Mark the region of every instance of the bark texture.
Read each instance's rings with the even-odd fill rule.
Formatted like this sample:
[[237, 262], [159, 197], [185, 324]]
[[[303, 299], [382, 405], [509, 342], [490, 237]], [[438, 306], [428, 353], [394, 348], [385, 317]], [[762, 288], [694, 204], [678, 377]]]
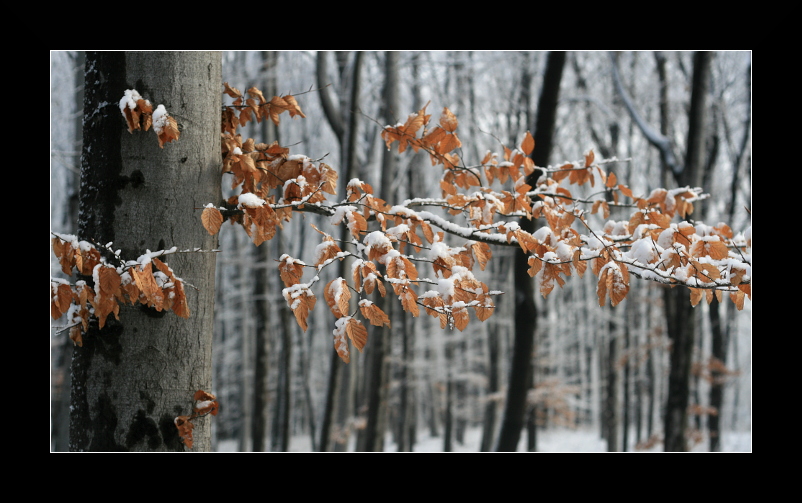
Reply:
[[[203, 229], [197, 208], [220, 201], [220, 162], [221, 54], [208, 52], [105, 52], [87, 54], [86, 90], [79, 237], [101, 244], [112, 242], [124, 258], [133, 260], [146, 252], [172, 248], [214, 250], [218, 241]], [[211, 390], [211, 356], [215, 253], [176, 253], [162, 258], [185, 283], [191, 316], [187, 319], [139, 305], [121, 307], [118, 321], [109, 319], [102, 331], [94, 327], [84, 337], [84, 345], [73, 350], [72, 375], [71, 451], [187, 451], [178, 435], [173, 418], [191, 413], [195, 390]], [[135, 89], [155, 106], [162, 103], [181, 128], [181, 138], [160, 148], [154, 130], [127, 132], [118, 104], [126, 89]], [[211, 450], [209, 418], [195, 420], [193, 451]]]

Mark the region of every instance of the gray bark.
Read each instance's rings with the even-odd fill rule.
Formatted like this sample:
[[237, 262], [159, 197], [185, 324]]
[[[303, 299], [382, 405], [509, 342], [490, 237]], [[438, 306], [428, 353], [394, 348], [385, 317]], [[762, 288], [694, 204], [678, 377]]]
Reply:
[[[220, 164], [221, 54], [211, 52], [108, 52], [87, 54], [85, 115], [80, 208], [79, 238], [103, 243], [112, 242], [125, 258], [135, 259], [145, 252], [171, 248], [212, 250], [218, 241], [202, 227], [197, 207], [220, 201]], [[163, 258], [187, 286], [190, 319], [136, 305], [121, 306], [119, 321], [109, 320], [101, 331], [95, 325], [84, 337], [83, 347], [75, 347], [72, 368], [71, 451], [187, 451], [180, 439], [173, 418], [191, 413], [196, 390], [211, 391], [211, 353], [215, 258], [213, 253], [178, 253]], [[128, 133], [117, 105], [127, 89], [136, 89], [155, 105], [163, 104], [183, 129], [180, 139], [160, 148], [154, 131]], [[207, 451], [211, 449], [210, 418], [195, 420], [193, 451]]]

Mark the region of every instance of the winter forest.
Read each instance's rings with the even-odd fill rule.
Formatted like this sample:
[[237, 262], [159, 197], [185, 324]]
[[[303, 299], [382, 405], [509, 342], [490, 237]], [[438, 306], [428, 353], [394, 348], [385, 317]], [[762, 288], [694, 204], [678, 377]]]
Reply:
[[[208, 360], [176, 370], [166, 348], [146, 345], [134, 351], [142, 361], [131, 364], [115, 360], [125, 353], [126, 317], [146, 310], [125, 306], [97, 327], [98, 306], [79, 346], [68, 315], [53, 316], [58, 286], [75, 283], [53, 251], [59, 236], [87, 238], [92, 151], [84, 140], [97, 90], [89, 88], [93, 53], [51, 50], [50, 329], [51, 452], [86, 450], [204, 450], [222, 452], [751, 452], [751, 52], [573, 51], [223, 51], [221, 80], [214, 76], [209, 87], [215, 95], [212, 130], [234, 117], [230, 128], [244, 140], [215, 153], [220, 200], [195, 197], [179, 204], [190, 217], [179, 226], [205, 239], [201, 255], [212, 272], [204, 283], [187, 254], [161, 257], [184, 280], [192, 312], [185, 321], [179, 312], [151, 312], [145, 324], [202, 322], [210, 332], [210, 346], [199, 343]], [[659, 232], [669, 228], [707, 245], [728, 233], [730, 244], [706, 258], [730, 257], [749, 267], [719, 290], [667, 285], [653, 270], [630, 267], [606, 291], [594, 261], [579, 257], [595, 244], [654, 264]], [[286, 181], [275, 211], [286, 217], [267, 238], [248, 219], [251, 214], [233, 161], [247, 146], [272, 145], [284, 161], [301, 154], [320, 168], [322, 184], [291, 205]], [[176, 104], [166, 107], [180, 125], [180, 138], [163, 145], [152, 131], [133, 131], [117, 104], [133, 86], [157, 108], [159, 87], [129, 76], [109, 92], [115, 135], [184, 170], [191, 168], [175, 149], [192, 141], [194, 124]], [[188, 413], [161, 392], [185, 372], [216, 398], [215, 413], [194, 419], [195, 449], [172, 417]], [[125, 413], [114, 392], [85, 386], [99, 360], [114, 362], [96, 375], [127, 374], [144, 404]], [[556, 218], [543, 207], [561, 194], [573, 213], [562, 236], [577, 246], [563, 263], [560, 245], [543, 252], [546, 231], [557, 228]], [[240, 101], [257, 96], [256, 87], [266, 99], [291, 96], [298, 105], [277, 118], [245, 121]], [[453, 142], [444, 154], [415, 139], [405, 147], [402, 131], [430, 115], [422, 136], [442, 128]], [[135, 254], [193, 246], [130, 231], [144, 244]], [[175, 213], [144, 197], [138, 203], [156, 224]], [[658, 229], [633, 224], [638, 208], [666, 216]], [[210, 231], [206, 203], [221, 208], [223, 223]], [[297, 291], [308, 286], [318, 303], [299, 309]], [[652, 249], [637, 251], [636, 234], [653, 232]], [[490, 217], [473, 195], [504, 210]], [[205, 314], [192, 303], [206, 296], [214, 310]], [[192, 181], [178, 181], [168, 194], [177, 194]], [[134, 175], [126, 174], [127, 190], [137, 187]], [[466, 228], [487, 230], [485, 242]], [[581, 179], [592, 165], [597, 181]], [[309, 176], [292, 178], [301, 191]], [[600, 237], [580, 222], [604, 229]]]

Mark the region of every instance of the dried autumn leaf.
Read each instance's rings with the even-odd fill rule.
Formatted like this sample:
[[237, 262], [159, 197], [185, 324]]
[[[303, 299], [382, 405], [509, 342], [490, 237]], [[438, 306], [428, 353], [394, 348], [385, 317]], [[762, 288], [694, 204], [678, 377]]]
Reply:
[[194, 425], [191, 421], [189, 416], [179, 416], [174, 419], [174, 423], [178, 430], [179, 436], [183, 441], [188, 448], [192, 448], [193, 444], [193, 437], [192, 432]]
[[495, 307], [490, 296], [486, 295], [481, 295], [479, 298], [479, 304], [475, 305], [474, 308], [477, 319], [483, 322], [487, 319], [494, 313]]
[[528, 256], [528, 265], [531, 267], [526, 271], [531, 277], [535, 277], [542, 267], [543, 262], [538, 258], [534, 256]]
[[444, 302], [440, 294], [433, 291], [428, 291], [421, 298], [427, 314], [431, 316], [439, 318], [441, 328], [448, 326], [448, 316], [444, 308]]
[[180, 139], [180, 132], [178, 124], [174, 118], [166, 114], [165, 111], [163, 115], [158, 113], [164, 109], [160, 104], [153, 116], [153, 126], [158, 138], [160, 148], [164, 148], [164, 144]]
[[696, 306], [701, 300], [704, 292], [702, 289], [694, 288], [689, 288], [690, 292], [690, 302], [692, 306]]
[[710, 256], [713, 260], [720, 260], [728, 257], [729, 252], [727, 246], [717, 235], [714, 235], [709, 237], [698, 240], [694, 242], [689, 251], [690, 254], [696, 257]]
[[227, 83], [229, 82], [225, 82], [223, 83], [224, 87], [224, 92], [229, 95], [229, 96], [234, 98], [238, 98], [242, 97], [242, 93], [236, 88], [232, 87]]
[[367, 341], [368, 336], [366, 327], [358, 320], [353, 318], [348, 318], [346, 325], [346, 333], [351, 341], [361, 353]]
[[419, 309], [417, 303], [417, 296], [413, 290], [409, 287], [403, 287], [403, 288], [399, 295], [404, 310], [411, 313], [416, 318], [419, 314]]
[[282, 290], [282, 293], [290, 308], [293, 312], [299, 325], [304, 332], [308, 329], [307, 319], [316, 302], [316, 298], [306, 284], [297, 284]]
[[314, 265], [317, 267], [326, 262], [337, 257], [342, 251], [331, 236], [327, 235], [321, 243], [316, 247], [315, 252], [316, 261]]
[[333, 332], [334, 338], [334, 346], [337, 353], [341, 360], [346, 364], [350, 362], [350, 354], [347, 342], [347, 323], [350, 317], [344, 317], [336, 320], [335, 324], [335, 328]]
[[480, 267], [480, 270], [485, 270], [486, 266], [492, 255], [490, 247], [487, 243], [481, 242], [474, 242], [470, 248], [473, 255]]
[[745, 296], [744, 292], [739, 290], [730, 294], [730, 298], [736, 307], [739, 311], [743, 309]]
[[469, 320], [469, 315], [464, 302], [456, 302], [452, 307], [452, 312], [451, 312], [454, 325], [458, 330], [462, 331], [468, 326]]
[[592, 149], [585, 155], [585, 167], [590, 167], [594, 161], [595, 155]]
[[65, 283], [55, 283], [51, 280], [51, 316], [54, 320], [60, 318], [62, 314], [66, 313], [69, 309], [72, 303], [72, 290], [69, 284]]
[[280, 276], [286, 287], [290, 287], [296, 284], [300, 283], [303, 273], [303, 268], [305, 264], [302, 261], [294, 259], [287, 254], [283, 254], [279, 260], [279, 268]]
[[187, 300], [182, 281], [175, 281], [173, 292], [174, 297], [172, 307], [173, 312], [178, 316], [187, 319], [190, 315], [190, 311], [188, 305]]
[[360, 310], [364, 317], [374, 326], [390, 326], [390, 318], [375, 304], [368, 300], [363, 300], [359, 302]]
[[344, 279], [342, 278], [336, 278], [328, 283], [324, 290], [324, 297], [332, 312], [337, 318], [339, 318], [347, 315], [349, 311], [349, 302], [351, 294]]
[[597, 287], [597, 291], [600, 306], [604, 306], [606, 297], [609, 295], [611, 301], [611, 305], [615, 306], [625, 298], [629, 290], [627, 266], [610, 261], [602, 267], [599, 277], [599, 282]]
[[452, 134], [456, 129], [458, 125], [458, 121], [456, 117], [448, 108], [444, 108], [444, 109], [441, 115], [439, 123], [444, 130]]
[[207, 415], [205, 414], [217, 415], [219, 409], [219, 405], [215, 395], [211, 393], [201, 390], [199, 390], [195, 393], [194, 398], [195, 402], [194, 411], [197, 415]]
[[119, 273], [117, 273], [116, 268], [110, 267], [101, 267], [98, 272], [100, 287], [100, 294], [105, 297], [113, 297], [119, 288], [121, 283], [121, 279]]
[[210, 235], [215, 235], [219, 230], [224, 220], [221, 212], [210, 203], [203, 211], [201, 216], [201, 220], [204, 227]]
[[287, 109], [289, 114], [291, 118], [298, 116], [304, 118], [306, 117], [295, 99], [292, 95], [284, 95], [284, 100], [287, 104]]
[[151, 265], [147, 264], [148, 265], [132, 267], [129, 271], [140, 290], [145, 297], [145, 302], [158, 311], [163, 310], [164, 296], [153, 275]]
[[70, 338], [73, 342], [75, 346], [82, 347], [82, 332], [80, 326], [73, 326], [70, 330]]
[[521, 144], [521, 149], [523, 153], [527, 156], [531, 154], [535, 146], [535, 142], [533, 137], [528, 130], [525, 134], [524, 139]]

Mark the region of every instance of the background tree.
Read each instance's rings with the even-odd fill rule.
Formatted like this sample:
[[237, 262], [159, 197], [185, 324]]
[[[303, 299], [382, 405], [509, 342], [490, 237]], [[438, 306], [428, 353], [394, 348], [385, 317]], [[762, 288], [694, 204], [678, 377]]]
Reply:
[[[51, 115], [72, 126], [50, 132], [53, 143], [51, 178], [51, 196], [63, 198], [51, 206], [51, 228], [75, 235], [78, 227], [78, 207], [80, 180], [80, 163], [82, 139], [82, 122], [83, 116], [85, 55], [84, 51], [57, 53], [51, 64], [51, 71], [57, 75], [63, 71], [62, 85], [67, 85], [68, 93], [60, 93], [55, 89], [51, 90]], [[54, 384], [51, 397], [51, 419], [53, 426], [54, 451], [69, 451], [70, 362], [73, 352], [72, 341], [55, 333], [51, 341], [52, 380]], [[57, 177], [59, 172], [68, 176]], [[60, 82], [54, 78], [53, 83]], [[60, 102], [63, 98], [67, 102]], [[62, 144], [62, 148], [55, 147]], [[65, 211], [59, 212], [62, 207]]]
[[[701, 187], [704, 177], [707, 104], [712, 53], [707, 52], [694, 53], [690, 106], [688, 112], [688, 123], [685, 159], [681, 165], [674, 153], [674, 146], [668, 137], [667, 98], [664, 66], [666, 61], [658, 55], [657, 64], [661, 85], [661, 132], [656, 132], [644, 121], [630, 104], [629, 109], [640, 129], [651, 143], [661, 154], [663, 173], [672, 175], [674, 182], [679, 186]], [[695, 310], [687, 301], [687, 295], [680, 289], [665, 289], [664, 297], [668, 335], [672, 342], [671, 359], [671, 368], [669, 376], [668, 401], [666, 408], [664, 442], [666, 451], [687, 451], [686, 435], [687, 425], [687, 412], [689, 404], [692, 356], [698, 321]], [[630, 102], [619, 83], [619, 87], [626, 102]]]
[[[364, 429], [359, 430], [357, 442], [357, 450], [364, 451], [380, 452], [384, 450], [384, 433], [387, 428], [387, 404], [389, 363], [391, 328], [385, 325], [379, 327], [371, 327], [371, 340], [375, 343], [366, 348], [366, 357], [367, 367], [364, 373], [364, 393], [360, 407], [365, 410], [366, 421]], [[399, 52], [387, 51], [384, 55], [385, 79], [383, 93], [384, 119], [387, 124], [395, 123], [400, 105], [398, 72]], [[397, 168], [397, 154], [387, 149], [383, 154], [382, 158], [379, 196], [387, 200], [397, 200], [397, 193], [393, 184]], [[391, 317], [393, 305], [390, 297], [385, 297], [381, 308]]]
[[[198, 227], [195, 207], [220, 197], [220, 111], [221, 53], [208, 52], [89, 52], [86, 63], [86, 92], [80, 206], [79, 238], [102, 245], [112, 241], [122, 257], [134, 259], [148, 252], [177, 246], [213, 250], [217, 239]], [[185, 450], [173, 419], [191, 412], [195, 391], [211, 388], [211, 353], [215, 255], [211, 253], [184, 253], [171, 256], [170, 264], [194, 290], [188, 296], [190, 319], [142, 306], [121, 306], [118, 321], [110, 318], [102, 329], [93, 324], [83, 339], [83, 346], [75, 346], [72, 364], [71, 451]], [[118, 104], [124, 90], [137, 88], [156, 104], [163, 104], [184, 129], [180, 141], [161, 146], [153, 133], [125, 131]], [[194, 450], [211, 450], [209, 421], [199, 421], [194, 432]]]
[[[496, 449], [498, 451], [516, 451], [524, 421], [528, 391], [532, 386], [532, 357], [537, 319], [534, 284], [531, 277], [526, 272], [529, 268], [528, 255], [521, 252], [517, 254], [514, 264], [515, 298], [515, 338], [504, 417]], [[535, 142], [534, 161], [536, 166], [548, 166], [554, 132], [558, 98], [566, 56], [564, 52], [553, 52], [548, 55], [542, 89], [539, 100], [534, 136]], [[519, 224], [526, 232], [534, 232], [535, 223], [532, 219], [521, 218]], [[539, 173], [537, 169], [530, 179], [536, 179]]]

